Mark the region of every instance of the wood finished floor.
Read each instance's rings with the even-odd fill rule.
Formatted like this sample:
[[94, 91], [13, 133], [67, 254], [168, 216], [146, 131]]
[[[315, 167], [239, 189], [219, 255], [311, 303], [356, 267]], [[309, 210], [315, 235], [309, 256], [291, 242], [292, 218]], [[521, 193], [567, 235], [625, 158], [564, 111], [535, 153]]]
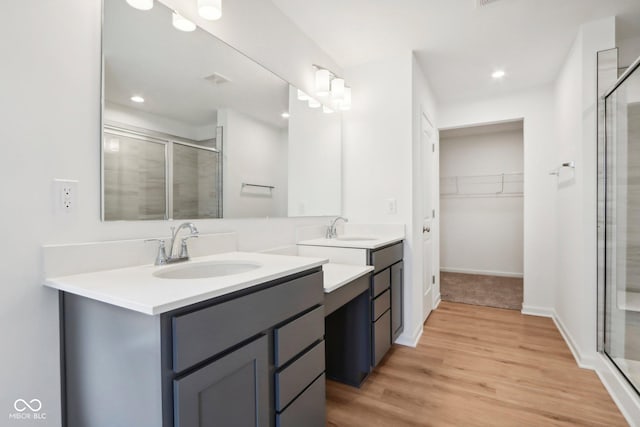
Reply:
[[370, 376], [360, 390], [327, 380], [327, 420], [329, 426], [601, 426], [627, 426], [624, 419], [594, 372], [580, 369], [551, 319], [523, 315], [516, 311], [446, 302], [442, 302], [428, 319], [417, 348], [394, 346], [381, 364]]

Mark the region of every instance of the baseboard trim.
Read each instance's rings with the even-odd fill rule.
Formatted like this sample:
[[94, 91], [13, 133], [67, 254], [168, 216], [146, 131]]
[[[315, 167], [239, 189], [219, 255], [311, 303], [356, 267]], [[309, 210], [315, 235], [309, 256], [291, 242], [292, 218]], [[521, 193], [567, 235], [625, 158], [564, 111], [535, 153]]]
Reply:
[[554, 310], [552, 318], [557, 328], [561, 334], [564, 340], [567, 344], [576, 362], [579, 367], [584, 369], [595, 370], [595, 361], [594, 356], [586, 356], [582, 355], [580, 351], [568, 330], [565, 326], [562, 320]]
[[439, 293], [434, 297], [434, 301], [433, 308], [434, 310], [437, 309], [441, 302], [441, 294]]
[[614, 402], [631, 427], [640, 427], [640, 399], [636, 393], [618, 371], [611, 361], [605, 355], [599, 354], [596, 357], [596, 373]]
[[464, 269], [457, 268], [441, 267], [439, 272], [459, 273], [466, 274], [470, 274], [491, 276], [506, 277], [523, 278], [523, 273], [511, 272], [496, 271], [486, 270]]
[[399, 336], [395, 343], [401, 345], [414, 348], [416, 347], [422, 335], [423, 331], [423, 325], [421, 324], [419, 328], [416, 330], [412, 336], [408, 336], [404, 333]]
[[527, 315], [543, 317], [553, 318], [554, 314], [554, 310], [549, 308], [535, 306], [523, 305], [521, 312], [523, 315]]

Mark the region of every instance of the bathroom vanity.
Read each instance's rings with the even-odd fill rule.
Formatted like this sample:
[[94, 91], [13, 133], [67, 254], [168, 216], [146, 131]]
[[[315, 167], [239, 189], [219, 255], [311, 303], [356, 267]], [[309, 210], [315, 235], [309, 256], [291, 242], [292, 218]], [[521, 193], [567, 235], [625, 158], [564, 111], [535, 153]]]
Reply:
[[298, 243], [300, 255], [328, 258], [331, 263], [340, 263], [358, 265], [367, 265], [373, 267], [373, 274], [367, 284], [367, 303], [370, 307], [370, 325], [369, 344], [371, 349], [370, 356], [370, 363], [372, 367], [377, 366], [391, 347], [392, 342], [396, 340], [403, 331], [403, 235], [396, 233], [391, 235], [371, 237], [367, 236], [350, 235], [329, 239], [314, 239], [302, 241]]
[[261, 265], [250, 271], [220, 277], [167, 279], [181, 276], [180, 266], [161, 267], [145, 266], [48, 279], [46, 285], [61, 290], [62, 337], [66, 419], [67, 426], [114, 426], [185, 427], [206, 425], [279, 426], [325, 426], [325, 384], [324, 301], [322, 259], [243, 253], [208, 256], [186, 263], [197, 268], [185, 269], [183, 276], [203, 274], [203, 269], [218, 265]]

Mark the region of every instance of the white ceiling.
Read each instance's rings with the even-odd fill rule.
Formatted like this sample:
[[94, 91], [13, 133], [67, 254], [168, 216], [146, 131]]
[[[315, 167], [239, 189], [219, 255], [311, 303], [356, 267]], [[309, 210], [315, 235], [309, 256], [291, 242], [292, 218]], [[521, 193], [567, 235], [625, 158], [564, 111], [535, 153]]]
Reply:
[[[618, 37], [628, 38], [640, 34], [640, 0], [500, 0], [477, 9], [475, 0], [326, 0], [321, 1], [271, 0], [324, 50], [342, 66], [346, 68], [389, 57], [401, 51], [414, 50], [421, 66], [426, 73], [439, 101], [444, 103], [489, 96], [542, 85], [555, 79], [581, 24], [603, 17], [618, 15]], [[489, 76], [496, 68], [503, 68], [507, 74], [503, 81], [495, 82]]]
[[[201, 126], [215, 124], [218, 108], [230, 108], [277, 127], [286, 127], [286, 122], [280, 115], [288, 109], [289, 84], [283, 80], [215, 37], [201, 29], [188, 33], [176, 30], [171, 23], [171, 11], [157, 1], [151, 11], [140, 11], [132, 8], [123, 0], [106, 0], [104, 6], [103, 54], [105, 59], [105, 101], [180, 121], [186, 125]], [[215, 73], [228, 78], [229, 82], [216, 85], [205, 79]], [[136, 93], [146, 98], [144, 104], [135, 104], [129, 100]]]

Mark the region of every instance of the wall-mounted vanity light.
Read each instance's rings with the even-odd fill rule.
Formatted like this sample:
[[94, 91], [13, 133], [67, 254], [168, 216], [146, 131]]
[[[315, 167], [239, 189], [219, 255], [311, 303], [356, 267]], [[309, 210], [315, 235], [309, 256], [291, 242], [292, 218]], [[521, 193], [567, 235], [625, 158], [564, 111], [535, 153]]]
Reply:
[[198, 6], [198, 12], [201, 17], [208, 20], [217, 20], [221, 18], [222, 14], [222, 7], [221, 0], [198, 0], [197, 4]]
[[313, 98], [309, 98], [308, 102], [308, 106], [311, 108], [317, 108], [321, 106], [321, 103], [315, 99]]
[[191, 32], [196, 29], [196, 25], [192, 22], [181, 15], [175, 10], [172, 15], [172, 25], [177, 29], [181, 31], [187, 32]]
[[330, 91], [331, 76], [331, 72], [327, 69], [317, 68], [315, 75], [315, 83], [316, 95], [320, 97], [324, 97], [329, 95]]
[[132, 7], [136, 9], [143, 10], [148, 10], [152, 9], [154, 4], [154, 0], [126, 0], [128, 4]]
[[318, 97], [326, 97], [331, 94], [330, 99], [325, 103], [328, 111], [324, 111], [328, 113], [337, 110], [347, 111], [351, 109], [351, 89], [345, 85], [345, 80], [329, 70], [314, 64], [313, 66], [315, 70], [315, 92]]
[[307, 101], [310, 99], [309, 95], [299, 89], [297, 91], [297, 99], [300, 101]]

